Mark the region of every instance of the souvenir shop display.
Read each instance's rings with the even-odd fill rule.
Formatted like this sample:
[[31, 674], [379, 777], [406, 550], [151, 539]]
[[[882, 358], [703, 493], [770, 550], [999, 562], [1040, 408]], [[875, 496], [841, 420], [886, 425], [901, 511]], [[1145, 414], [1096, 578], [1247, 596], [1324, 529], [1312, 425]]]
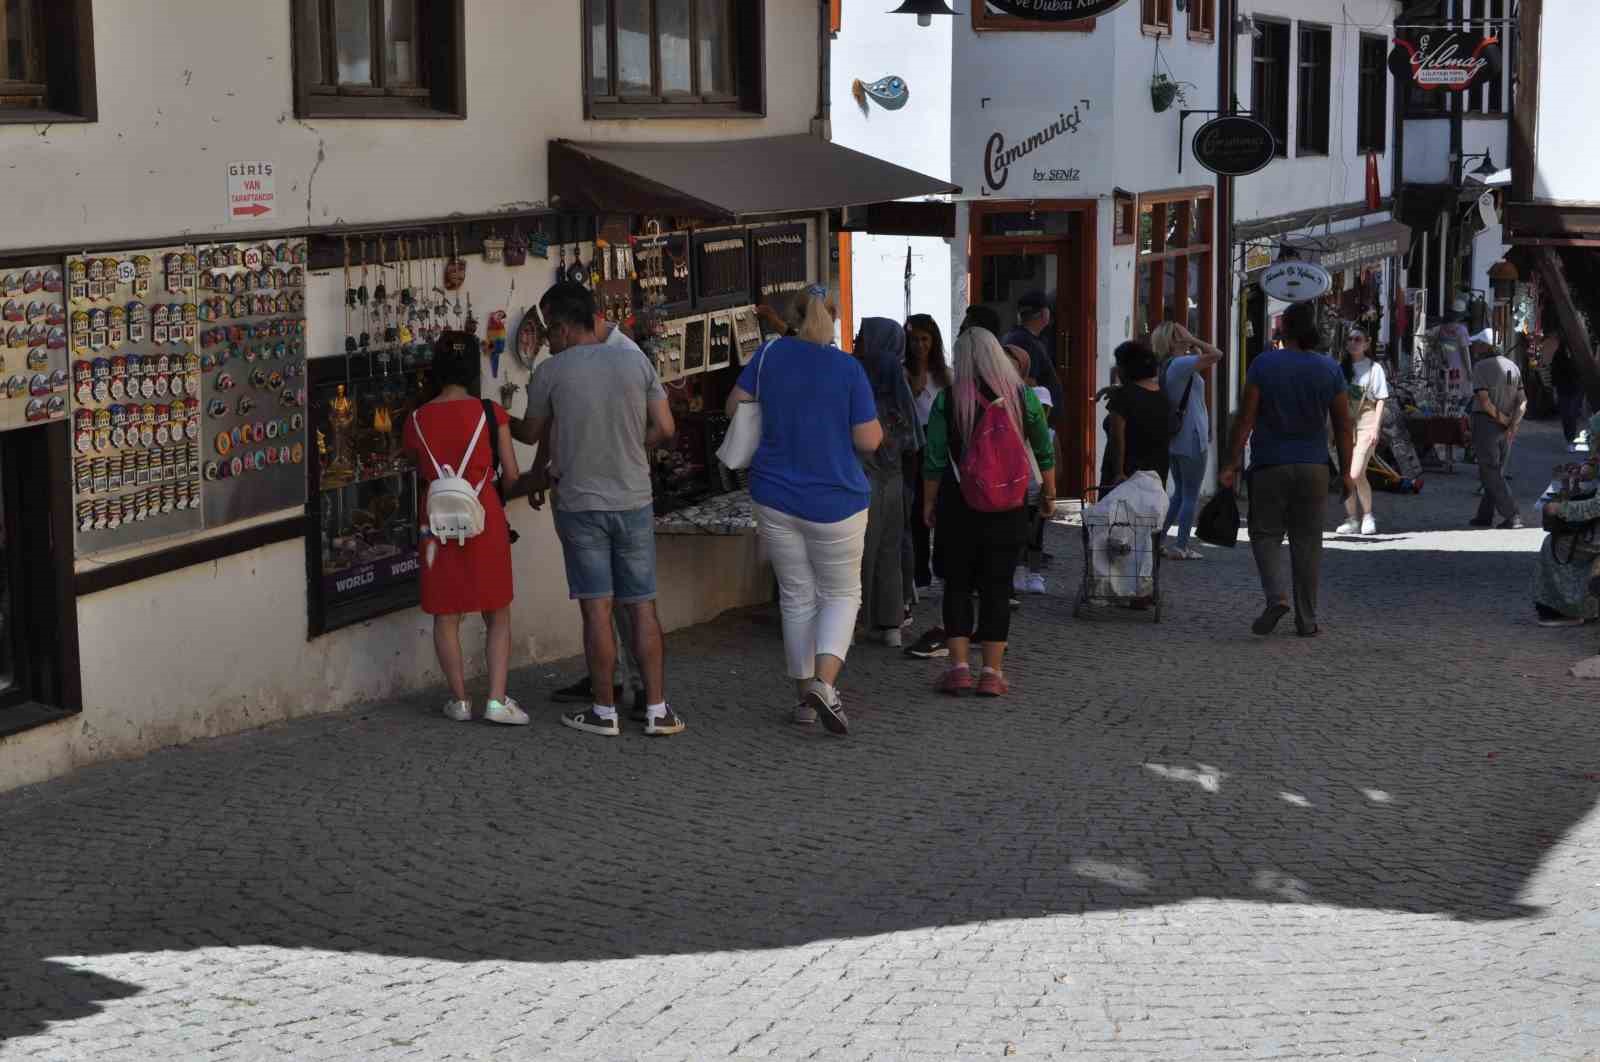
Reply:
[[68, 342], [64, 271], [57, 265], [0, 272], [0, 431], [64, 419], [68, 416]]
[[719, 309], [749, 301], [749, 255], [748, 240], [744, 230], [711, 231], [694, 233], [696, 308], [710, 310]]
[[753, 250], [755, 295], [758, 303], [773, 304], [784, 294], [800, 290], [809, 283], [809, 261], [806, 228], [802, 223], [754, 229], [750, 238]]
[[190, 247], [68, 258], [66, 273], [69, 298], [66, 307], [72, 427], [74, 522], [78, 554], [118, 548], [203, 527], [200, 452], [200, 361], [196, 348], [200, 324], [194, 290], [199, 276], [198, 257]]
[[305, 268], [307, 248], [304, 240], [274, 240], [259, 244], [219, 244], [199, 247], [195, 253], [198, 283], [195, 304], [200, 326], [196, 363], [200, 373], [202, 504], [205, 526], [213, 527], [257, 515], [304, 504], [306, 493], [304, 466], [307, 437], [305, 418], [306, 368]]

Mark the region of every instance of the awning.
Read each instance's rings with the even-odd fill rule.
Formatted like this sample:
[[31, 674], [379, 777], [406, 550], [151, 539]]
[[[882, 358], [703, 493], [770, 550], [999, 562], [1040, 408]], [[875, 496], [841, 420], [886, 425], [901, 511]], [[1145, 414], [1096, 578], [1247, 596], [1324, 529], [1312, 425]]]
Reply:
[[556, 139], [549, 144], [549, 170], [552, 205], [560, 209], [607, 214], [664, 214], [727, 222], [754, 215], [821, 210], [960, 192], [959, 187], [808, 135], [794, 135], [750, 140], [677, 143], [583, 143]]

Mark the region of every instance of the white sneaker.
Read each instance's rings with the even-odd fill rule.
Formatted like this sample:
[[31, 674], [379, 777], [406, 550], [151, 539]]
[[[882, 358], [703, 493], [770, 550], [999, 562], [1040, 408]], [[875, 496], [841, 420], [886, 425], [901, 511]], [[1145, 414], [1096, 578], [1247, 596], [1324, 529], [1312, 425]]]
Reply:
[[809, 704], [803, 701], [793, 707], [792, 722], [798, 725], [815, 725], [818, 721], [817, 711]]
[[1189, 560], [1204, 560], [1205, 556], [1202, 552], [1192, 545], [1185, 550], [1185, 558]]
[[1354, 535], [1360, 533], [1362, 525], [1361, 522], [1352, 517], [1341, 524], [1336, 528], [1335, 533], [1341, 535]]
[[1041, 573], [1030, 573], [1027, 578], [1026, 583], [1026, 588], [1027, 592], [1035, 594], [1044, 594], [1047, 592], [1046, 585], [1044, 578]]
[[1013, 588], [1015, 592], [1022, 593], [1027, 591], [1027, 574], [1025, 569], [1020, 568], [1015, 571], [1013, 581]]
[[1163, 557], [1170, 560], [1185, 560], [1189, 559], [1187, 551], [1174, 546], [1164, 546], [1162, 553]]
[[1362, 519], [1360, 534], [1368, 536], [1377, 534], [1378, 528], [1374, 516], [1369, 514]]
[[500, 724], [517, 726], [528, 725], [530, 721], [528, 716], [520, 707], [514, 699], [507, 697], [504, 701], [488, 700], [484, 716], [486, 721]]
[[470, 702], [465, 700], [459, 701], [452, 700], [446, 703], [443, 708], [443, 714], [446, 718], [456, 721], [470, 721], [472, 717], [472, 710]]

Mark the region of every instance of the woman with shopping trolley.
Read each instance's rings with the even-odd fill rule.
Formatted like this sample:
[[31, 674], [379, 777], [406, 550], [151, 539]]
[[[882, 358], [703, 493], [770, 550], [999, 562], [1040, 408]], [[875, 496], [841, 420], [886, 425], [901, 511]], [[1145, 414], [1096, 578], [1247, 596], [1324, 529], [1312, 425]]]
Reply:
[[[1009, 633], [1011, 580], [1029, 531], [1027, 501], [1028, 486], [1036, 482], [1040, 488], [1039, 510], [1046, 518], [1053, 513], [1055, 498], [1054, 452], [1044, 411], [991, 330], [975, 327], [964, 332], [953, 345], [952, 385], [936, 397], [926, 431], [923, 520], [940, 536], [945, 582], [943, 613], [950, 663], [937, 688], [953, 696], [975, 690], [980, 696], [999, 697], [1010, 689], [1002, 667]], [[982, 671], [975, 682], [968, 655], [973, 638], [981, 644]], [[978, 614], [974, 623], [972, 589], [979, 591]]]

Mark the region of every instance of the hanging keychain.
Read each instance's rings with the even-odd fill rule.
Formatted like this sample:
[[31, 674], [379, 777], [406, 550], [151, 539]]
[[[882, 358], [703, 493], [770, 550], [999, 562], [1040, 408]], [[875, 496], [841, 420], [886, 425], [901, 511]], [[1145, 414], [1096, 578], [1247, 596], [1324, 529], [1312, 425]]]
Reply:
[[565, 220], [557, 216], [559, 258], [555, 270], [555, 283], [565, 282], [567, 270], [565, 241], [561, 238]]
[[356, 304], [356, 292], [351, 283], [351, 255], [349, 238], [344, 238], [344, 278], [347, 290], [345, 309], [345, 333], [344, 346], [347, 357], [356, 352], [357, 345], [352, 326], [352, 312]]

